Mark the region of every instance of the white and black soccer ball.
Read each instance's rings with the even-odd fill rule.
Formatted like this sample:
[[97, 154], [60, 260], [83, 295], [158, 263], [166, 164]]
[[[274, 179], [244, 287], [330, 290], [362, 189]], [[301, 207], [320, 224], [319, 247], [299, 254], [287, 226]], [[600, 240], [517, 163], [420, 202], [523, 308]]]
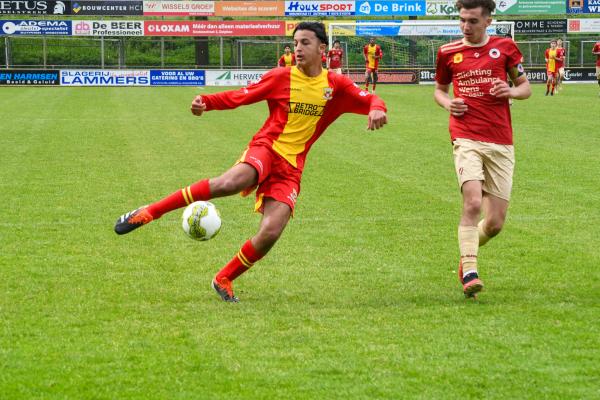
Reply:
[[200, 241], [205, 241], [211, 239], [219, 233], [221, 226], [221, 221], [220, 214], [215, 205], [210, 202], [204, 201], [197, 201], [187, 206], [184, 211], [182, 217], [182, 227], [185, 233], [192, 239]]

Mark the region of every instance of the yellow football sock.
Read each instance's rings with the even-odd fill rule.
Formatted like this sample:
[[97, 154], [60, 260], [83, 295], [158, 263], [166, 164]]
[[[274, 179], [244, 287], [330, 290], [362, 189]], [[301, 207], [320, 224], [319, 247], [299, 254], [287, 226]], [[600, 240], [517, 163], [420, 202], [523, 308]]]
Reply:
[[491, 237], [486, 234], [484, 228], [483, 229], [484, 224], [484, 220], [481, 220], [478, 224], [479, 248], [485, 245], [491, 238]]
[[477, 226], [465, 226], [459, 225], [458, 230], [458, 235], [460, 252], [463, 271], [463, 276], [467, 275], [468, 273], [477, 271], [477, 258], [479, 243], [479, 235]]

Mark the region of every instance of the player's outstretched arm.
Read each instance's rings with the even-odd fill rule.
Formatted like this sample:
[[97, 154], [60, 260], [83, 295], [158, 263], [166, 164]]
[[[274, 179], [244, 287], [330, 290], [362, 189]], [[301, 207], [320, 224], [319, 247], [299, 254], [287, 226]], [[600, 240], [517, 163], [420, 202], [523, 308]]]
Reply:
[[260, 101], [269, 99], [277, 91], [275, 90], [281, 83], [281, 79], [278, 79], [285, 70], [277, 68], [266, 73], [258, 83], [251, 84], [246, 87], [237, 90], [233, 90], [212, 94], [208, 94], [201, 97], [205, 107], [204, 111], [233, 109], [243, 105], [253, 104]]
[[385, 104], [382, 99], [375, 95], [361, 89], [354, 84], [354, 82], [347, 77], [342, 75], [335, 75], [333, 79], [335, 79], [334, 98], [334, 103], [328, 105], [328, 109], [333, 111], [326, 117], [334, 120], [340, 115], [344, 113], [353, 113], [357, 114], [368, 115], [368, 119], [367, 130], [381, 129], [387, 122], [387, 109]]

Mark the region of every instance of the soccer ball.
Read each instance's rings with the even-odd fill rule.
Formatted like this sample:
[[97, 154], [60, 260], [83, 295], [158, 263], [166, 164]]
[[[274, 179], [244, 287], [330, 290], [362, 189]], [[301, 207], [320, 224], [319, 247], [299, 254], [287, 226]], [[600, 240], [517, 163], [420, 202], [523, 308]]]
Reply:
[[216, 207], [212, 203], [205, 201], [197, 201], [187, 206], [182, 215], [182, 227], [185, 233], [192, 239], [200, 241], [205, 241], [211, 239], [219, 233], [221, 226], [221, 220], [219, 212]]

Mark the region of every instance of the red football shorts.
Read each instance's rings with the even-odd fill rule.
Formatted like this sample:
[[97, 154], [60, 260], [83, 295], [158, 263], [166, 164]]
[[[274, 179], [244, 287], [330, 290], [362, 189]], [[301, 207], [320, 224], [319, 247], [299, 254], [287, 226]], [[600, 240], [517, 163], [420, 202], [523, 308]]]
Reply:
[[262, 145], [252, 145], [243, 153], [238, 162], [246, 163], [254, 167], [258, 174], [258, 182], [257, 186], [249, 187], [242, 192], [242, 196], [246, 196], [256, 189], [256, 196], [255, 211], [263, 213], [264, 205], [263, 199], [267, 197], [286, 204], [290, 207], [293, 212], [300, 190], [300, 186], [302, 171], [294, 167], [286, 160], [269, 147]]
[[557, 73], [558, 72], [554, 71], [547, 70], [547, 76], [549, 77], [553, 76], [552, 77], [556, 78]]

